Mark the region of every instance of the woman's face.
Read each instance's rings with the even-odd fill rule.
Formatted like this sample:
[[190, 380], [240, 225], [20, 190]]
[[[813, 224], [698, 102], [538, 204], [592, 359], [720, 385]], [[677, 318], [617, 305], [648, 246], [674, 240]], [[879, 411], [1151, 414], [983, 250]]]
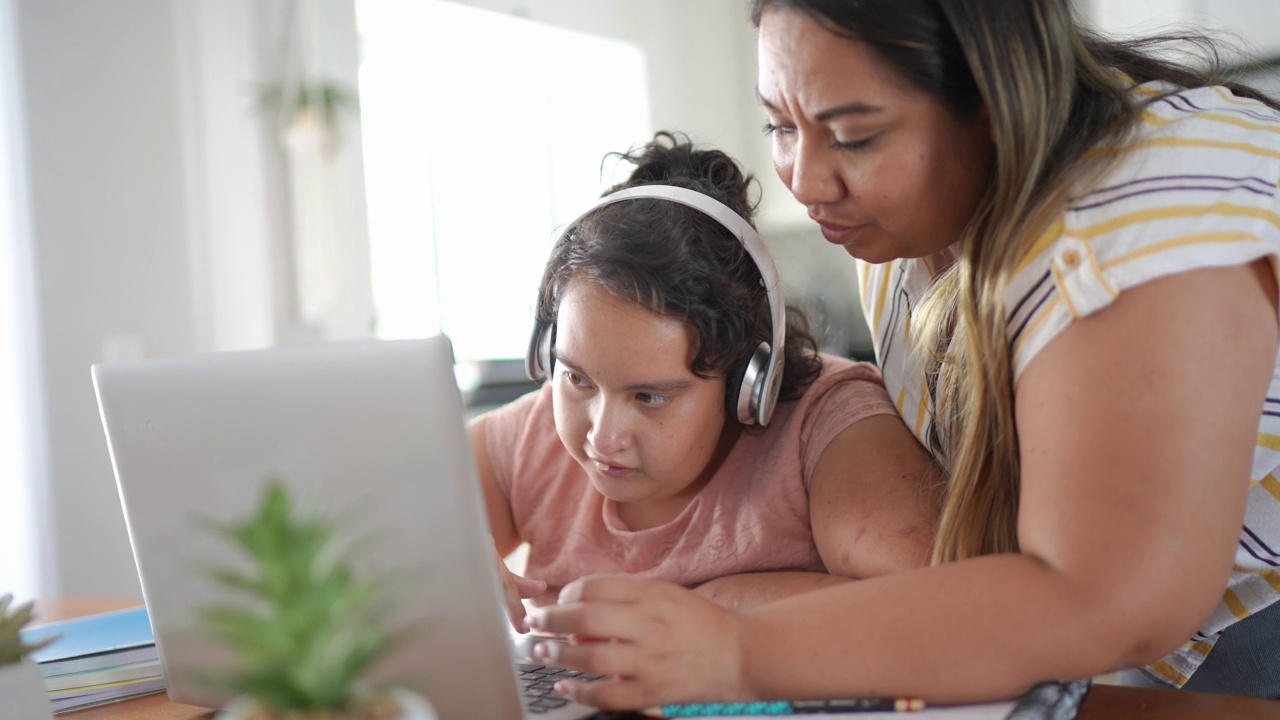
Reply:
[[553, 382], [554, 417], [560, 440], [573, 458], [581, 465], [599, 492], [619, 503], [619, 514], [635, 530], [673, 520], [704, 485], [726, 422], [723, 379], [705, 379], [694, 374], [690, 366], [696, 350], [696, 333], [684, 322], [652, 312], [589, 281], [571, 280], [558, 305]]
[[801, 12], [774, 8], [764, 12], [759, 25], [759, 95], [769, 117], [776, 171], [798, 201], [805, 205], [829, 242], [843, 246], [850, 255], [873, 263], [934, 254], [955, 242], [973, 213], [988, 182], [993, 148], [985, 107], [969, 119], [956, 119], [938, 99], [911, 86], [867, 44], [830, 33]]

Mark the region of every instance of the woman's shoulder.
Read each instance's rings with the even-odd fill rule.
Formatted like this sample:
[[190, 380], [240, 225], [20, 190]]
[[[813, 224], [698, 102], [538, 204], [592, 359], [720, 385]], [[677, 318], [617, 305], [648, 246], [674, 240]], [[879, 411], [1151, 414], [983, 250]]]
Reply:
[[1277, 184], [1280, 180], [1280, 115], [1259, 101], [1238, 97], [1222, 86], [1176, 90], [1144, 84], [1133, 89], [1147, 100], [1138, 127], [1120, 142], [1092, 151], [1105, 169], [1071, 194], [1064, 211], [1030, 246], [1006, 286], [1008, 329], [1017, 375], [1034, 354], [1076, 317], [1086, 316], [1110, 304], [1124, 290], [1159, 277], [1199, 267], [1239, 264], [1280, 252], [1280, 218], [1276, 205]]

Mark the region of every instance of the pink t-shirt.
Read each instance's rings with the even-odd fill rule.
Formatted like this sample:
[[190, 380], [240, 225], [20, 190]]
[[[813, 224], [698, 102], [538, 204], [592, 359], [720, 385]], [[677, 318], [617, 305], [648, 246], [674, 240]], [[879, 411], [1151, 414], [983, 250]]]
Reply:
[[768, 427], [742, 433], [719, 469], [681, 514], [665, 525], [637, 531], [629, 530], [618, 516], [617, 503], [598, 493], [581, 467], [564, 448], [555, 430], [550, 383], [488, 414], [486, 436], [497, 481], [510, 500], [516, 531], [531, 546], [525, 576], [547, 581], [550, 589], [542, 599], [554, 599], [562, 586], [584, 575], [607, 573], [625, 573], [692, 586], [723, 576], [758, 571], [802, 570], [825, 571], [810, 530], [807, 488], [813, 471], [823, 451], [835, 436], [864, 417], [895, 413], [876, 366], [822, 354], [823, 372], [798, 400], [779, 403]]

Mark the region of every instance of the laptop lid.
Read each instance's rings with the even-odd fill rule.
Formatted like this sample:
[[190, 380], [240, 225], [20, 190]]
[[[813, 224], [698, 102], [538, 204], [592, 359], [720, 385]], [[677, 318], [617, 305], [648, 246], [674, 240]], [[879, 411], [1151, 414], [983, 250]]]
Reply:
[[231, 543], [202, 527], [200, 517], [222, 522], [242, 520], [255, 511], [268, 477], [280, 478], [301, 510], [339, 519], [344, 530], [369, 540], [370, 550], [362, 555], [370, 572], [393, 572], [401, 583], [391, 627], [414, 627], [409, 640], [377, 668], [372, 680], [398, 680], [428, 696], [443, 718], [515, 719], [523, 717], [492, 546], [454, 374], [451, 346], [442, 336], [421, 340], [352, 342], [93, 366], [92, 374], [132, 547], [172, 701], [214, 707], [230, 699], [224, 690], [204, 684], [194, 676], [228, 667], [233, 657], [208, 638], [197, 617], [200, 607], [244, 600], [209, 579], [209, 565], [247, 567], [247, 561]]

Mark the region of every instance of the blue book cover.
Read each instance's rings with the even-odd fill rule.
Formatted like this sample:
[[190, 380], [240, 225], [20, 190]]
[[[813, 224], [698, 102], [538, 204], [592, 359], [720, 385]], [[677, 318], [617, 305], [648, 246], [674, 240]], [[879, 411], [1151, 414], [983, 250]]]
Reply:
[[154, 645], [154, 638], [145, 606], [46, 624], [24, 630], [21, 634], [24, 641], [30, 643], [55, 635], [60, 637], [37, 651], [32, 656], [37, 663], [49, 662], [149, 645]]

